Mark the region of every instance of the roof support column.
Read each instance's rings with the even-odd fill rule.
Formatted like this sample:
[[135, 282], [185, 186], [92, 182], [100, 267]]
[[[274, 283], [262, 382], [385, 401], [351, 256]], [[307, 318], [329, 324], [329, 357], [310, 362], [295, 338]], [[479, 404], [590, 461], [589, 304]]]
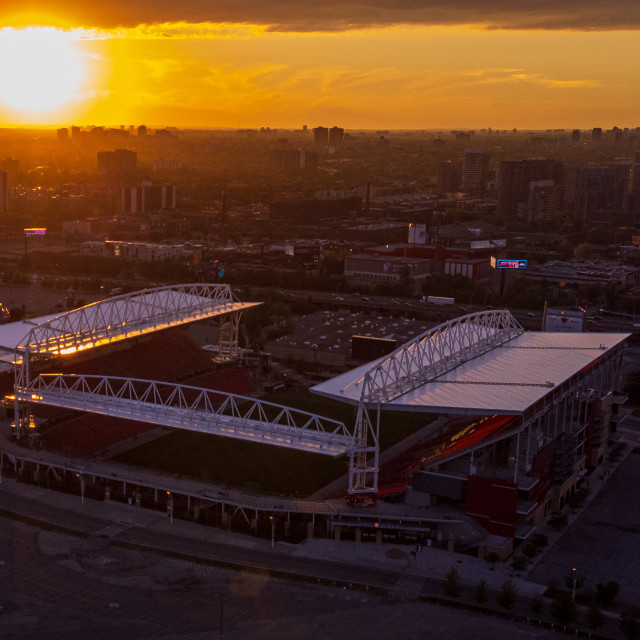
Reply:
[[539, 426], [540, 417], [530, 421], [527, 428], [527, 441], [525, 455], [525, 472], [528, 472], [530, 469], [530, 460], [531, 438], [531, 433], [534, 423]]
[[239, 329], [242, 312], [235, 312], [226, 317], [222, 317], [219, 322], [219, 337], [218, 354], [221, 358], [223, 354], [228, 356], [235, 355], [238, 349], [239, 341]]
[[[359, 402], [354, 433], [353, 444], [350, 450], [349, 487], [349, 494], [365, 493], [377, 495], [378, 489], [379, 455], [379, 436], [381, 409], [381, 402], [378, 400], [375, 425], [373, 424], [367, 407], [363, 397]], [[368, 458], [373, 455], [372, 465]], [[369, 386], [365, 382], [364, 389]]]
[[18, 391], [28, 386], [30, 381], [30, 353], [28, 345], [25, 349], [16, 349], [15, 355], [16, 359], [21, 358], [21, 365], [15, 368], [14, 385], [14, 423], [16, 431], [16, 439], [19, 440], [22, 434], [23, 427], [28, 428], [30, 413], [30, 403], [18, 400], [19, 395]]
[[520, 441], [521, 431], [518, 431], [516, 441], [515, 465], [514, 466], [514, 482], [517, 486], [517, 480], [519, 467]]

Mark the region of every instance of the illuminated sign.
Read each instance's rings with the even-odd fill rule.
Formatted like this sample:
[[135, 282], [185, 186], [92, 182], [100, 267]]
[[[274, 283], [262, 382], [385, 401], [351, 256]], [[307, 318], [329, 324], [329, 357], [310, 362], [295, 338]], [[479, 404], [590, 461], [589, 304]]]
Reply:
[[527, 260], [507, 259], [497, 259], [496, 264], [497, 269], [527, 269]]
[[578, 311], [570, 310], [565, 310], [548, 308], [544, 320], [544, 331], [551, 332], [582, 332], [584, 329], [584, 322], [585, 314], [583, 310]]
[[25, 235], [30, 236], [44, 236], [46, 233], [46, 228], [25, 228], [24, 231]]
[[492, 268], [496, 268], [497, 262], [497, 260], [495, 256], [491, 256], [490, 259], [490, 265]]

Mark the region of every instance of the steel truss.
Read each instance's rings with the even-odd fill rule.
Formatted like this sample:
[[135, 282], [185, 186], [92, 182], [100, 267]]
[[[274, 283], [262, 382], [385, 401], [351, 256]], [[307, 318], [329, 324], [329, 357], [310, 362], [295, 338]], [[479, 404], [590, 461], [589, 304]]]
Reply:
[[43, 404], [212, 434], [276, 445], [282, 447], [336, 456], [352, 451], [354, 438], [342, 422], [252, 398], [219, 391], [177, 384], [128, 378], [65, 374], [41, 374], [25, 386], [16, 390], [16, 401]]
[[[236, 301], [228, 284], [183, 284], [159, 287], [112, 297], [59, 315], [43, 323], [34, 326], [16, 348], [15, 359], [16, 365], [14, 386], [16, 390], [28, 387], [30, 377], [30, 361], [32, 357], [56, 356], [65, 355], [204, 319], [226, 315], [231, 318], [223, 341], [221, 332], [220, 355], [233, 355], [238, 349], [238, 328], [242, 310], [254, 306], [258, 303], [244, 303]], [[15, 407], [15, 419], [17, 438], [29, 419], [29, 405], [21, 407], [16, 394]]]
[[[432, 328], [406, 343], [384, 358], [378, 361], [359, 378], [350, 385], [361, 385], [355, 434], [355, 444], [350, 462], [349, 493], [378, 494], [379, 453], [379, 433], [380, 411], [383, 405], [431, 381], [462, 364], [495, 348], [522, 334], [524, 330], [508, 310], [494, 310], [465, 315]], [[378, 410], [375, 424], [369, 414], [369, 410], [374, 407]]]
[[352, 384], [362, 384], [362, 400], [367, 403], [374, 402], [389, 402], [431, 381], [462, 364], [491, 350], [522, 334], [524, 330], [508, 310], [494, 310], [465, 315], [437, 326], [412, 339], [378, 362]]
[[113, 297], [70, 311], [33, 327], [17, 348], [18, 352], [28, 351], [32, 355], [63, 355], [113, 342], [118, 341], [221, 314], [241, 310], [245, 305], [234, 301], [230, 286], [225, 284], [187, 284], [154, 288]]

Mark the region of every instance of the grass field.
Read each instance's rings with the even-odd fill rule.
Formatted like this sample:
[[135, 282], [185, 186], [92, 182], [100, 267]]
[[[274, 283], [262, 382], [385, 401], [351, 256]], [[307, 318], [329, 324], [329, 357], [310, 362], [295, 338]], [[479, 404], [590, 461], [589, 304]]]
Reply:
[[[347, 460], [345, 456], [335, 459], [326, 456], [287, 449], [274, 446], [193, 432], [177, 430], [163, 437], [117, 456], [117, 461], [211, 482], [227, 482], [229, 486], [241, 487], [246, 483], [258, 484], [261, 492], [278, 495], [306, 496], [318, 490], [347, 472]], [[347, 405], [303, 391], [285, 390], [261, 399], [343, 421], [351, 431], [356, 413], [355, 407]], [[385, 449], [425, 426], [436, 417], [431, 414], [389, 412], [382, 415], [380, 439], [381, 450]]]

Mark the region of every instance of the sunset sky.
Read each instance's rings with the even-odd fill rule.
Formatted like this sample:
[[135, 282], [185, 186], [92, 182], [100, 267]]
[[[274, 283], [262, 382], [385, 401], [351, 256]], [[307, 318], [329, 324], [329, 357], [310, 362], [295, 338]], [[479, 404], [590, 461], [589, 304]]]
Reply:
[[633, 0], [349, 0], [116, 0], [98, 3], [75, 0], [4, 0], [0, 12], [4, 28], [0, 30], [0, 125], [139, 124], [190, 127], [261, 127], [342, 126], [346, 128], [583, 128], [639, 125], [640, 83], [640, 2]]

